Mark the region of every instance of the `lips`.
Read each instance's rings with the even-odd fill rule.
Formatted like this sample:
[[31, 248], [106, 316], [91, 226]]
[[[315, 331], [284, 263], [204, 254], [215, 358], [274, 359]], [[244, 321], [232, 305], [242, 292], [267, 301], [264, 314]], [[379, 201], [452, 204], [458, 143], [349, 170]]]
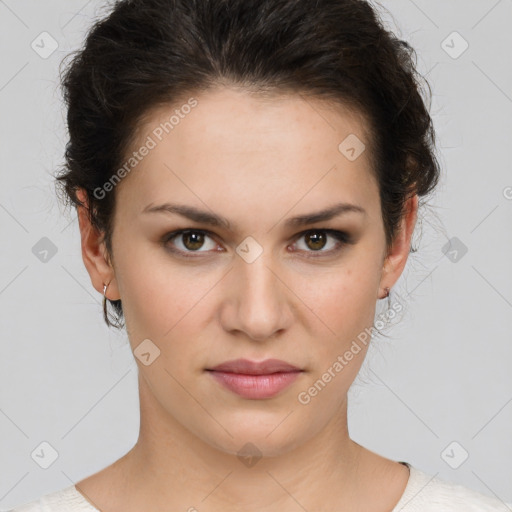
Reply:
[[228, 361], [207, 370], [212, 371], [250, 375], [267, 375], [275, 373], [280, 373], [299, 372], [303, 370], [284, 361], [277, 359], [269, 359], [259, 362], [252, 361], [245, 359], [237, 359], [235, 360]]
[[214, 380], [222, 385], [222, 387], [245, 399], [259, 400], [264, 399], [270, 399], [276, 396], [293, 383], [299, 376], [303, 370], [282, 360], [274, 359], [268, 359], [264, 361], [258, 362], [242, 359], [237, 359], [223, 363], [207, 370]]

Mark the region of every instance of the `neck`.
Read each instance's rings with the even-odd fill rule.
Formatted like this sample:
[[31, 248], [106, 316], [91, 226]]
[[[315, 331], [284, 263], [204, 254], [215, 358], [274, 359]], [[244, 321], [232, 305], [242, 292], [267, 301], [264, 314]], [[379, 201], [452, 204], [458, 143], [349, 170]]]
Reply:
[[[239, 456], [236, 451], [229, 453], [206, 442], [195, 435], [166, 413], [148, 389], [145, 381], [142, 377], [139, 382], [141, 413], [140, 433], [137, 443], [119, 462], [126, 488], [124, 492], [132, 494], [138, 489], [141, 505], [144, 499], [146, 509], [171, 510], [187, 510], [196, 507], [202, 511], [232, 511], [243, 509], [249, 512], [295, 509], [298, 503], [308, 510], [317, 509], [320, 498], [323, 508], [332, 497], [332, 510], [336, 509], [336, 504], [360, 501], [360, 465], [363, 448], [349, 438], [347, 424], [347, 401], [345, 397], [339, 407], [339, 414], [317, 434], [307, 441], [276, 455], [270, 456], [255, 454], [254, 458]], [[148, 505], [148, 497], [155, 502]]]

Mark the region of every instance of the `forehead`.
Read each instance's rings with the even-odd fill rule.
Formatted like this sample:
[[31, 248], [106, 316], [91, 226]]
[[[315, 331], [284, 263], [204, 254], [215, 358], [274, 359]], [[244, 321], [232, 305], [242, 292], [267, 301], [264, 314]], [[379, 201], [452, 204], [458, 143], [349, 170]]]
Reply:
[[[218, 87], [200, 93], [183, 96], [171, 105], [159, 105], [146, 112], [137, 129], [138, 140], [151, 132], [159, 141], [172, 133], [177, 139], [181, 136], [180, 142], [196, 142], [200, 136], [204, 143], [225, 142], [225, 136], [236, 137], [231, 146], [234, 150], [247, 148], [244, 144], [257, 143], [252, 138], [256, 135], [261, 143], [267, 134], [278, 133], [280, 137], [276, 142], [276, 146], [283, 141], [286, 134], [292, 139], [324, 140], [324, 145], [333, 144], [336, 148], [340, 138], [352, 134], [358, 135], [367, 145], [371, 144], [367, 121], [360, 111], [342, 103], [324, 100], [299, 93], [261, 93], [235, 87]], [[272, 140], [267, 136], [265, 141], [267, 148]]]
[[122, 186], [138, 193], [130, 199], [133, 206], [141, 208], [152, 202], [162, 202], [185, 195], [190, 199], [203, 198], [208, 205], [219, 194], [231, 201], [235, 199], [244, 201], [247, 207], [277, 202], [289, 207], [307, 194], [310, 203], [314, 203], [327, 194], [335, 195], [337, 200], [349, 199], [361, 202], [373, 201], [376, 191], [370, 159], [371, 140], [363, 116], [343, 105], [330, 103], [298, 94], [262, 97], [243, 90], [220, 88], [188, 96], [172, 105], [162, 105], [149, 111], [139, 125], [130, 151], [137, 151], [145, 145], [152, 147], [123, 180]]

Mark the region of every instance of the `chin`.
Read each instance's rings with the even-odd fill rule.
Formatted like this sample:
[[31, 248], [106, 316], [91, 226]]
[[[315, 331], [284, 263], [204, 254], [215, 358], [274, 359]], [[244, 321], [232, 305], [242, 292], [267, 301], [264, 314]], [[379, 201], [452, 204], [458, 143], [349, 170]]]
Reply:
[[196, 432], [207, 444], [224, 453], [241, 457], [249, 456], [262, 457], [275, 457], [283, 455], [293, 450], [299, 445], [307, 441], [309, 437], [307, 432], [293, 431], [294, 425], [288, 418], [283, 422], [286, 414], [280, 416], [278, 420], [264, 421], [255, 419], [256, 414], [247, 412], [244, 419], [238, 417], [236, 421], [228, 422], [224, 420], [220, 422], [230, 434], [221, 428], [202, 433]]

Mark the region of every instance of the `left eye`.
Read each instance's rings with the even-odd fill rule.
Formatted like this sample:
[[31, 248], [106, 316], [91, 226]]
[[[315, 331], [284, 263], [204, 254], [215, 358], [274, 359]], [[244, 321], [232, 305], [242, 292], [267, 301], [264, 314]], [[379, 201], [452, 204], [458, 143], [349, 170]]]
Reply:
[[[348, 242], [348, 236], [343, 232], [335, 230], [310, 230], [299, 235], [299, 241], [305, 240], [306, 252], [313, 252], [328, 253], [335, 252], [341, 248], [340, 246], [344, 243]], [[326, 247], [329, 236], [337, 241], [337, 248], [335, 242], [331, 243], [331, 247], [327, 250], [321, 250]]]

